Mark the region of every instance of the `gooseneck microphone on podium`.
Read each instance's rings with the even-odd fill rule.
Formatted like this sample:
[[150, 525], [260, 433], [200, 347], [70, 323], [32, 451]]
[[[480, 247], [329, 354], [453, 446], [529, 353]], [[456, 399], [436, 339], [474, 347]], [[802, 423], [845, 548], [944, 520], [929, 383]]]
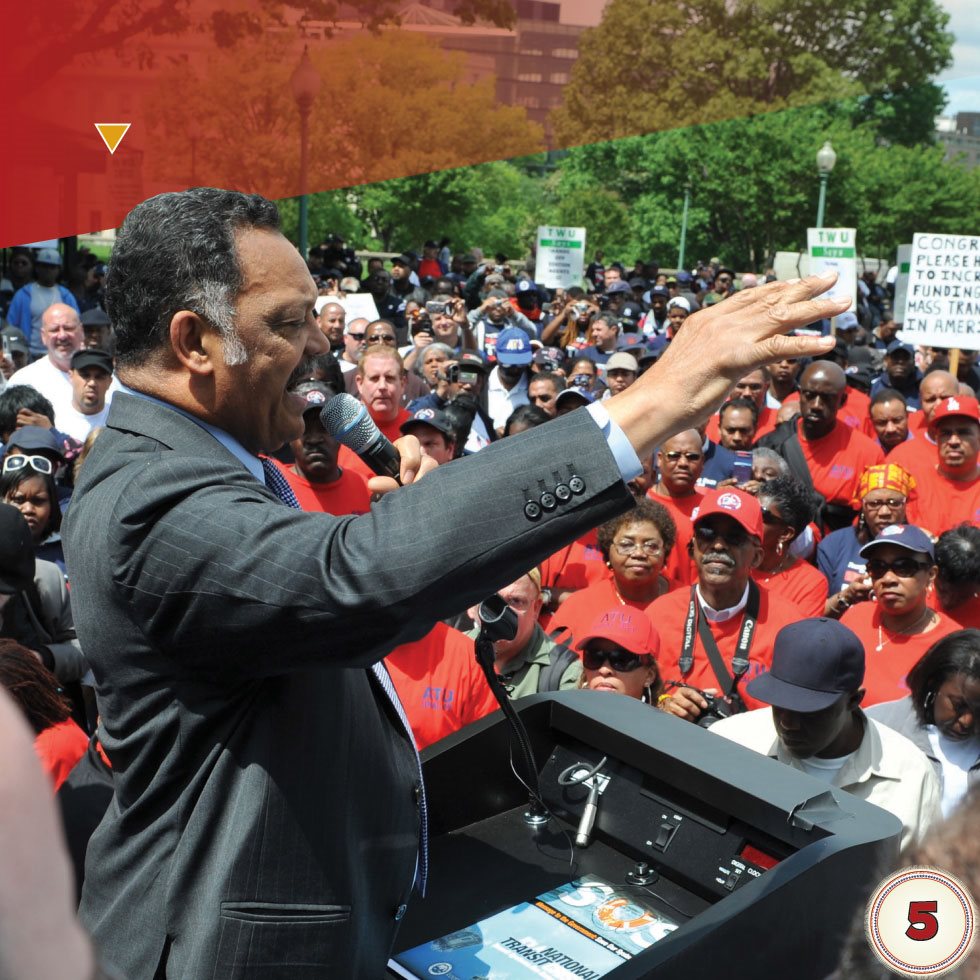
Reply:
[[341, 392], [330, 399], [320, 413], [320, 421], [324, 428], [340, 442], [355, 453], [378, 475], [391, 477], [400, 482], [400, 455], [393, 445], [383, 434], [368, 413], [365, 405], [349, 394]]

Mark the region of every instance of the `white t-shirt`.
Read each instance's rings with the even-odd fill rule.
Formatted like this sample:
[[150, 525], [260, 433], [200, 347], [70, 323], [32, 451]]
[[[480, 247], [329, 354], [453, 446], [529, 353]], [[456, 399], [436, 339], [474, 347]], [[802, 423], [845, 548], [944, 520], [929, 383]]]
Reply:
[[949, 816], [966, 794], [968, 787], [969, 771], [980, 757], [980, 737], [964, 740], [955, 740], [942, 735], [935, 726], [930, 725], [925, 728], [936, 759], [942, 764], [942, 796], [941, 805], [944, 818]]
[[109, 407], [107, 403], [100, 412], [92, 415], [86, 415], [75, 409], [73, 405], [58, 412], [56, 428], [83, 443], [92, 430], [104, 425], [109, 411]]
[[[68, 420], [67, 424], [71, 424], [73, 414], [76, 414], [72, 404], [73, 392], [68, 372], [62, 371], [51, 361], [50, 356], [46, 355], [15, 372], [8, 381], [8, 385], [29, 385], [46, 397], [52, 404], [55, 414], [54, 427], [65, 432], [70, 432], [62, 422], [63, 418]], [[110, 405], [113, 392], [119, 389], [119, 383], [114, 376], [106, 395], [106, 409]]]

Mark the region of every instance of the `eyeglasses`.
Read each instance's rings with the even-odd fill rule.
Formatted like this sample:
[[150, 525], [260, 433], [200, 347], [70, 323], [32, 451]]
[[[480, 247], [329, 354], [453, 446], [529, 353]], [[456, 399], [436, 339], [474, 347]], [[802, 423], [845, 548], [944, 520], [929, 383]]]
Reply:
[[583, 663], [585, 668], [593, 671], [601, 669], [604, 663], [608, 662], [612, 670], [621, 673], [633, 672], [643, 666], [643, 660], [641, 656], [625, 650], [618, 648], [610, 652], [588, 649], [583, 652]]
[[682, 457], [687, 461], [693, 463], [700, 461], [703, 457], [701, 453], [691, 452], [669, 451], [662, 454], [668, 462], [678, 462]]
[[761, 507], [762, 518], [765, 525], [772, 526], [778, 524], [788, 525], [787, 521], [766, 507]]
[[663, 549], [662, 543], [651, 541], [637, 542], [630, 539], [624, 539], [613, 543], [613, 546], [620, 555], [624, 557], [628, 556], [634, 552], [639, 551], [648, 556], [654, 556], [660, 554]]
[[17, 472], [29, 467], [39, 473], [50, 476], [53, 472], [53, 463], [48, 458], [37, 455], [8, 455], [3, 462], [2, 473]]
[[694, 536], [700, 548], [711, 546], [717, 540], [721, 539], [734, 548], [743, 547], [749, 540], [749, 535], [744, 529], [734, 528], [727, 530], [720, 530], [709, 525], [699, 524], [694, 530]]
[[[389, 344], [393, 345], [396, 344], [396, 336], [384, 334], [385, 335], [375, 335], [366, 338], [367, 342], [373, 344], [377, 343], [384, 344]], [[350, 334], [351, 337], [356, 335]]]
[[870, 510], [876, 511], [885, 508], [892, 510], [896, 510], [904, 506], [906, 502], [905, 498], [888, 498], [890, 499], [872, 500], [865, 499], [862, 504]]
[[919, 572], [931, 568], [930, 563], [920, 562], [910, 558], [901, 558], [891, 562], [887, 562], [881, 559], [871, 559], [866, 564], [866, 571], [873, 578], [880, 578], [890, 571], [900, 578], [912, 578]]
[[349, 332], [345, 335], [356, 341], [360, 342], [364, 340], [366, 335], [365, 333], [357, 333]]

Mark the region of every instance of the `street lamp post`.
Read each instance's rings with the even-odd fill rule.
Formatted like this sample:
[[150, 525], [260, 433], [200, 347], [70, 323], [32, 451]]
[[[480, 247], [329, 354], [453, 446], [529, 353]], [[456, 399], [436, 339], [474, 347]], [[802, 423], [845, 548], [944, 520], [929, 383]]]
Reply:
[[826, 190], [829, 176], [835, 165], [837, 156], [828, 139], [817, 153], [816, 160], [820, 183], [816, 228], [823, 228], [826, 197]]
[[687, 230], [691, 188], [690, 181], [685, 186], [685, 190], [683, 207], [678, 259], [677, 264], [678, 272], [684, 269]]
[[305, 45], [302, 57], [291, 77], [291, 89], [300, 114], [300, 177], [299, 218], [299, 251], [305, 260], [307, 256], [308, 246], [308, 172], [309, 117], [311, 109], [321, 84], [320, 76], [308, 56], [308, 49]]

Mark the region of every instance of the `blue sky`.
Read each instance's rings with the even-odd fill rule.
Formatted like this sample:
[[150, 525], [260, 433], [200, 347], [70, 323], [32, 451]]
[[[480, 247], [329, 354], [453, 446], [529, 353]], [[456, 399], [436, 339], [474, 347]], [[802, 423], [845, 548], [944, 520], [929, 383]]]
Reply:
[[980, 111], [980, 15], [980, 8], [976, 0], [941, 0], [941, 5], [950, 15], [949, 27], [956, 39], [953, 49], [953, 65], [939, 79], [946, 89], [949, 100], [945, 113], [952, 115], [959, 111]]

